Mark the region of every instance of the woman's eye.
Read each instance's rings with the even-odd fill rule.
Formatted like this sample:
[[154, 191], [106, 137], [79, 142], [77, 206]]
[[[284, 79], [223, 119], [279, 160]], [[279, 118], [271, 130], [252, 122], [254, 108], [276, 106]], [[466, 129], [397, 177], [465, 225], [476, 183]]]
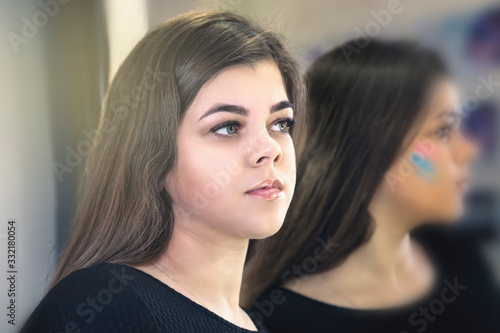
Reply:
[[436, 131], [436, 135], [437, 135], [439, 139], [447, 139], [450, 135], [452, 131], [460, 131], [460, 130], [457, 126], [457, 124], [452, 124], [454, 125], [449, 125], [441, 127], [441, 128]]
[[448, 137], [450, 132], [453, 128], [453, 126], [449, 125], [448, 126], [444, 126], [440, 128], [435, 132], [438, 137], [440, 138], [444, 138]]
[[227, 135], [231, 135], [235, 133], [236, 131], [236, 126], [234, 125], [227, 125], [229, 126], [225, 126], [217, 130], [216, 133], [221, 134]]
[[218, 135], [226, 137], [232, 136], [232, 135], [236, 134], [238, 127], [239, 129], [240, 123], [230, 122], [228, 123], [224, 123], [217, 126], [211, 129], [210, 131], [217, 134]]
[[456, 117], [453, 122], [439, 128], [435, 133], [438, 137], [439, 138], [447, 138], [450, 134], [451, 132], [455, 130], [460, 131], [461, 119], [460, 117]]
[[285, 133], [289, 133], [291, 129], [292, 129], [295, 122], [295, 119], [284, 119], [277, 122], [273, 125], [271, 129], [280, 132]]

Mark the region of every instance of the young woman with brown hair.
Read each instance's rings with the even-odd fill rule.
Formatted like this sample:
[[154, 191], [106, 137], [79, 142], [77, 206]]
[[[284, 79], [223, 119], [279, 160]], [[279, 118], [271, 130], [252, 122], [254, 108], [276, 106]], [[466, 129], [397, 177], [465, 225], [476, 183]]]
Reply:
[[171, 19], [149, 32], [128, 55], [115, 77], [106, 98], [93, 148], [86, 165], [84, 184], [71, 236], [63, 252], [50, 290], [32, 314], [24, 328], [26, 332], [255, 332], [265, 332], [264, 328], [255, 324], [239, 305], [240, 286], [249, 239], [268, 237], [280, 228], [293, 194], [295, 182], [295, 163], [294, 140], [299, 138], [305, 104], [303, 87], [298, 66], [276, 34], [264, 30], [242, 16], [228, 12], [203, 12], [187, 14]]
[[271, 332], [395, 332], [499, 332], [494, 327], [500, 310], [498, 301], [491, 297], [494, 291], [492, 280], [470, 248], [438, 227], [416, 228], [435, 222], [440, 226], [457, 219], [462, 213], [469, 174], [468, 168], [478, 150], [460, 131], [460, 115], [456, 89], [444, 63], [436, 53], [411, 42], [390, 42], [373, 39], [350, 41], [323, 55], [312, 65], [307, 74], [309, 101], [305, 142], [298, 153], [297, 185], [283, 228], [274, 236], [256, 242], [244, 275], [244, 305], [251, 306], [254, 319], [263, 321]]

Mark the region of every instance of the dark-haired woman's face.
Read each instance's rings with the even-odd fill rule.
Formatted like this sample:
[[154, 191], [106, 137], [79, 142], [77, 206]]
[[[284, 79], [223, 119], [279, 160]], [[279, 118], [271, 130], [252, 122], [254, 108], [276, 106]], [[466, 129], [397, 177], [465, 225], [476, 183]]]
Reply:
[[442, 79], [437, 82], [433, 97], [430, 102], [428, 115], [414, 140], [404, 154], [400, 156], [386, 175], [386, 192], [392, 199], [404, 212], [408, 212], [417, 221], [452, 221], [459, 217], [463, 210], [463, 195], [467, 189], [469, 176], [469, 164], [477, 154], [477, 148], [473, 143], [466, 139], [460, 131], [461, 116], [457, 108], [458, 100], [456, 89], [452, 82], [447, 79]]
[[[281, 226], [292, 197], [295, 185], [295, 151], [289, 131], [294, 119], [293, 106], [288, 99], [280, 71], [274, 62], [263, 61], [253, 66], [237, 66], [226, 69], [204, 85], [186, 112], [180, 125], [177, 140], [178, 151], [176, 168], [167, 177], [164, 186], [172, 198], [176, 225], [207, 236], [215, 232], [239, 238], [262, 238], [274, 234]], [[250, 191], [260, 185], [265, 188]], [[267, 184], [261, 184], [268, 180], [275, 182]]]

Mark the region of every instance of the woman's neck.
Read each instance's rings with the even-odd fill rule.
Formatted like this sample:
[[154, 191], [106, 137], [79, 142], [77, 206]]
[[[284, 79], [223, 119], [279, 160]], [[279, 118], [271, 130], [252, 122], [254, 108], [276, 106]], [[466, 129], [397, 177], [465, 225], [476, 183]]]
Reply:
[[423, 254], [417, 244], [410, 239], [410, 231], [421, 222], [414, 220], [403, 210], [399, 210], [397, 206], [388, 204], [386, 200], [382, 197], [375, 196], [369, 208], [370, 215], [372, 216], [374, 225], [374, 232], [368, 241], [357, 249], [349, 256], [347, 264], [359, 265], [359, 268], [369, 273], [375, 279], [379, 278], [382, 281], [389, 281], [399, 284], [415, 271], [417, 265], [422, 264], [418, 259], [422, 258]]
[[239, 308], [239, 298], [244, 264], [248, 246], [248, 240], [226, 237], [213, 231], [197, 227], [195, 233], [192, 229], [176, 226], [173, 231], [172, 236], [167, 249], [158, 260], [157, 263], [167, 269], [173, 277], [188, 286], [193, 286], [191, 291], [196, 294], [198, 290], [199, 296], [207, 305], [211, 304], [219, 308]]
[[372, 275], [384, 280], [393, 280], [405, 275], [411, 270], [415, 263], [415, 247], [410, 238], [409, 231], [389, 223], [385, 224], [376, 221], [376, 226], [373, 234], [369, 241], [361, 246], [352, 253], [346, 262], [346, 265], [351, 265], [363, 271], [368, 272]]
[[419, 224], [401, 215], [383, 214], [379, 211], [374, 210], [370, 212], [374, 220], [375, 228], [371, 237], [366, 243], [355, 249], [341, 265], [325, 273], [323, 277], [339, 294], [348, 305], [358, 307], [379, 307], [391, 306], [405, 303], [420, 297], [429, 291], [433, 284], [435, 276], [435, 272], [424, 250], [420, 248], [419, 244], [411, 239], [410, 234], [412, 227]]
[[191, 221], [185, 222], [176, 221], [168, 246], [155, 263], [172, 277], [170, 278], [153, 265], [139, 268], [158, 278], [175, 290], [235, 325], [251, 330], [256, 330], [255, 326], [251, 319], [239, 306], [243, 270], [248, 247], [249, 240], [228, 235], [219, 230], [214, 230], [201, 221]]
[[390, 210], [391, 214], [382, 214], [381, 210], [373, 210], [369, 212], [374, 219], [375, 227], [374, 232], [367, 242], [354, 250], [339, 266], [321, 273], [309, 275], [291, 283], [284, 285], [291, 289], [323, 302], [341, 306], [356, 308], [382, 308], [396, 306], [410, 302], [428, 292], [434, 283], [434, 270], [424, 252], [410, 237], [410, 229], [418, 222], [405, 219], [403, 215], [395, 216], [394, 210]]

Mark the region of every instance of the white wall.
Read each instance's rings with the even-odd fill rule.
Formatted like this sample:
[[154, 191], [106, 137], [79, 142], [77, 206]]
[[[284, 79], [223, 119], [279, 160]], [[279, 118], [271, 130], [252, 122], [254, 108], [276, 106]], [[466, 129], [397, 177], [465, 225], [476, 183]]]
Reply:
[[[0, 175], [0, 332], [13, 332], [18, 330], [21, 323], [30, 312], [35, 302], [39, 301], [45, 289], [47, 276], [52, 269], [53, 259], [52, 250], [55, 232], [55, 178], [51, 169], [52, 156], [50, 119], [44, 82], [45, 74], [42, 66], [44, 35], [42, 27], [26, 44], [19, 45], [19, 53], [15, 52], [7, 37], [8, 32], [21, 33], [23, 16], [29, 19], [40, 9], [26, 1], [0, 0]], [[16, 316], [17, 330], [8, 324], [6, 315], [9, 299], [7, 295], [9, 284], [6, 278], [7, 264], [7, 221], [12, 218], [16, 219], [17, 226], [16, 237]]]
[[132, 1], [126, 2], [119, 0], [108, 0], [105, 4], [109, 39], [110, 65], [110, 82], [123, 61], [133, 48], [149, 29], [148, 24], [147, 6], [145, 1]]

